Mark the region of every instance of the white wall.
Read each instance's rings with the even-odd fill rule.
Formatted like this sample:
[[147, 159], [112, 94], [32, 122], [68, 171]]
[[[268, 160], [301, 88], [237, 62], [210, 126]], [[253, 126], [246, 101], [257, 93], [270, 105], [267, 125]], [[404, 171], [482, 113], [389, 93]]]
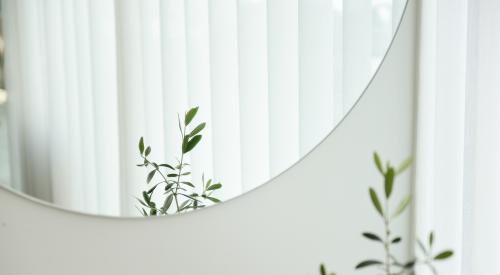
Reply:
[[[310, 154], [290, 169], [261, 187], [242, 196], [217, 206], [180, 216], [150, 219], [123, 219], [99, 217], [76, 214], [33, 202], [0, 188], [0, 275], [60, 275], [133, 274], [212, 275], [317, 274], [318, 264], [323, 261], [340, 274], [353, 274], [353, 267], [358, 261], [382, 252], [376, 244], [366, 241], [359, 236], [362, 231], [379, 229], [381, 224], [369, 201], [367, 191], [369, 185], [380, 185], [380, 177], [372, 165], [371, 152], [376, 149], [386, 158], [396, 162], [411, 154], [413, 135], [415, 1], [411, 2], [401, 28], [380, 70], [359, 103], [335, 131]], [[410, 218], [407, 213], [395, 225], [394, 231], [407, 236], [410, 232]], [[410, 174], [405, 174], [396, 185], [398, 192], [409, 192]], [[410, 253], [407, 245], [401, 247], [401, 254]], [[374, 270], [365, 270], [355, 274], [372, 274]]]

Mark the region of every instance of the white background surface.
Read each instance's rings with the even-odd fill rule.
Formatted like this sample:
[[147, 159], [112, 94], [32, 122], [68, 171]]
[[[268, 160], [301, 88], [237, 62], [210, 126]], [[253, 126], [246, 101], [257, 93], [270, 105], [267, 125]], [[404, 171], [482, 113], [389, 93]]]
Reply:
[[[0, 194], [0, 274], [10, 275], [107, 274], [164, 274], [187, 275], [211, 274], [218, 275], [295, 274], [299, 275], [316, 274], [320, 262], [324, 262], [338, 274], [354, 274], [353, 267], [361, 260], [374, 257], [382, 251], [377, 244], [363, 240], [359, 233], [366, 230], [376, 231], [382, 226], [368, 199], [368, 185], [381, 186], [381, 180], [372, 163], [372, 150], [378, 150], [384, 159], [390, 158], [394, 164], [411, 154], [413, 138], [415, 6], [412, 0], [403, 20], [403, 24], [380, 70], [359, 103], [334, 132], [310, 154], [286, 172], [254, 191], [214, 207], [181, 216], [153, 219], [113, 219], [81, 215], [37, 204], [1, 189]], [[394, 226], [394, 231], [406, 236], [410, 235], [410, 216], [406, 213]], [[410, 174], [406, 173], [395, 183], [396, 195], [410, 190]], [[400, 252], [405, 255], [411, 251], [406, 242]], [[355, 274], [373, 274], [373, 270], [365, 270]]]

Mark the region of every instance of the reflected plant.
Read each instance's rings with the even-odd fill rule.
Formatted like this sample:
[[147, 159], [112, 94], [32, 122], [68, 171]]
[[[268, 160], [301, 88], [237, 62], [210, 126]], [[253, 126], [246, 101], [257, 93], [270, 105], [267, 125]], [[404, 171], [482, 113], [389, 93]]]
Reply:
[[[402, 241], [402, 237], [393, 235], [391, 228], [391, 223], [407, 209], [411, 201], [411, 196], [407, 195], [401, 200], [395, 209], [391, 211], [389, 202], [394, 189], [394, 184], [396, 177], [408, 169], [411, 165], [413, 159], [409, 158], [396, 167], [392, 166], [388, 161], [384, 167], [378, 153], [374, 151], [373, 158], [374, 162], [377, 169], [383, 178], [383, 184], [384, 194], [382, 202], [377, 193], [373, 187], [369, 187], [369, 196], [375, 210], [382, 220], [384, 225], [382, 237], [372, 232], [365, 232], [361, 235], [371, 241], [377, 242], [382, 245], [384, 252], [384, 260], [374, 259], [368, 259], [361, 262], [354, 269], [359, 269], [369, 267], [376, 267], [383, 272], [384, 275], [395, 275], [414, 274], [416, 265], [421, 264], [427, 266], [436, 275], [437, 271], [434, 265], [435, 262], [450, 258], [453, 254], [453, 250], [443, 250], [438, 253], [433, 253], [435, 236], [433, 232], [428, 233], [426, 245], [420, 240], [416, 241], [424, 257], [420, 258], [415, 257], [408, 261], [404, 262], [398, 259], [391, 250], [393, 246], [398, 244]], [[321, 264], [320, 269], [320, 275], [326, 274], [325, 267]]]
[[336, 273], [330, 272], [330, 273], [326, 271], [326, 269], [323, 263], [322, 265], [321, 263], [320, 268], [320, 275], [336, 275]]
[[[185, 112], [183, 123], [178, 115], [178, 123], [182, 141], [180, 158], [175, 165], [164, 163], [158, 164], [150, 159], [151, 147], [145, 145], [143, 136], [140, 138], [138, 147], [143, 162], [137, 166], [148, 168], [146, 182], [149, 186], [158, 177], [160, 181], [153, 184], [149, 189], [142, 192], [142, 198], [136, 198], [140, 205], [136, 207], [143, 216], [155, 216], [181, 213], [205, 207], [213, 203], [218, 203], [221, 201], [213, 195], [214, 192], [222, 187], [222, 183], [215, 183], [210, 179], [206, 180], [203, 175], [201, 181], [201, 192], [197, 192], [197, 187], [191, 182], [184, 179], [192, 173], [188, 170], [189, 164], [185, 159], [186, 155], [190, 152], [198, 145], [202, 138], [201, 132], [205, 128], [206, 123], [200, 123], [188, 133], [188, 127], [198, 112], [198, 106]], [[154, 202], [153, 195], [162, 191], [161, 203]]]

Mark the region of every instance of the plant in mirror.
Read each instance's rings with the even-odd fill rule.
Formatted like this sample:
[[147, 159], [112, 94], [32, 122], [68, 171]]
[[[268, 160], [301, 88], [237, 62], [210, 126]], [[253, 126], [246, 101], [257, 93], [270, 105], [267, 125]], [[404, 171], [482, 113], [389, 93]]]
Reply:
[[[184, 178], [192, 174], [189, 170], [189, 163], [186, 162], [186, 155], [194, 149], [199, 144], [202, 139], [202, 132], [206, 125], [205, 122], [200, 123], [189, 131], [190, 127], [188, 128], [195, 117], [199, 108], [195, 107], [187, 111], [182, 122], [178, 115], [178, 125], [182, 141], [181, 146], [181, 153], [175, 164], [161, 163], [157, 163], [150, 158], [151, 150], [151, 146], [146, 146], [143, 137], [141, 137], [138, 144], [140, 156], [143, 161], [136, 166], [147, 168], [148, 172], [146, 178], [147, 185], [152, 185], [146, 190], [142, 191], [141, 198], [135, 197], [140, 205], [136, 206], [140, 213], [144, 216], [154, 216], [176, 214], [198, 209], [221, 201], [214, 195], [215, 191], [222, 188], [222, 183], [216, 183], [211, 179], [205, 180], [204, 174], [201, 179], [201, 184], [198, 185]], [[159, 196], [153, 196], [159, 192]]]
[[[383, 259], [373, 258], [364, 260], [357, 264], [355, 269], [359, 269], [371, 267], [375, 267], [385, 275], [397, 275], [414, 274], [417, 265], [424, 265], [428, 267], [434, 275], [438, 274], [437, 270], [434, 265], [436, 261], [444, 260], [449, 258], [453, 255], [453, 251], [449, 249], [434, 253], [435, 234], [431, 231], [428, 235], [425, 243], [417, 239], [417, 245], [421, 251], [422, 257], [415, 257], [407, 261], [403, 261], [396, 256], [392, 251], [392, 247], [402, 242], [402, 237], [394, 234], [391, 228], [391, 223], [407, 209], [411, 201], [411, 195], [408, 194], [401, 199], [394, 210], [390, 210], [390, 200], [394, 190], [396, 177], [406, 171], [412, 165], [412, 157], [408, 158], [395, 168], [388, 160], [384, 166], [377, 152], [373, 152], [373, 160], [376, 168], [383, 178], [383, 199], [381, 200], [375, 188], [369, 186], [369, 196], [375, 210], [380, 217], [383, 223], [382, 235], [370, 232], [363, 232], [362, 236], [370, 241], [376, 242], [380, 244], [383, 250]], [[320, 275], [335, 275], [335, 273], [327, 273], [325, 265], [320, 264]]]

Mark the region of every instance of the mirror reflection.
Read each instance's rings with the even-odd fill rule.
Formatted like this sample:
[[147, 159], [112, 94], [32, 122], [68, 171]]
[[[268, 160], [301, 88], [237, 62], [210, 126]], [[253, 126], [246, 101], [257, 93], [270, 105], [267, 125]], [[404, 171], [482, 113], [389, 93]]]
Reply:
[[239, 195], [264, 183], [289, 167], [312, 149], [339, 123], [359, 97], [382, 60], [396, 30], [405, 4], [405, 0], [321, 0], [295, 1], [289, 0], [119, 1], [109, 0], [31, 1], [1, 0], [0, 156], [0, 184], [65, 208], [93, 214], [128, 216], [176, 214], [208, 206]]

